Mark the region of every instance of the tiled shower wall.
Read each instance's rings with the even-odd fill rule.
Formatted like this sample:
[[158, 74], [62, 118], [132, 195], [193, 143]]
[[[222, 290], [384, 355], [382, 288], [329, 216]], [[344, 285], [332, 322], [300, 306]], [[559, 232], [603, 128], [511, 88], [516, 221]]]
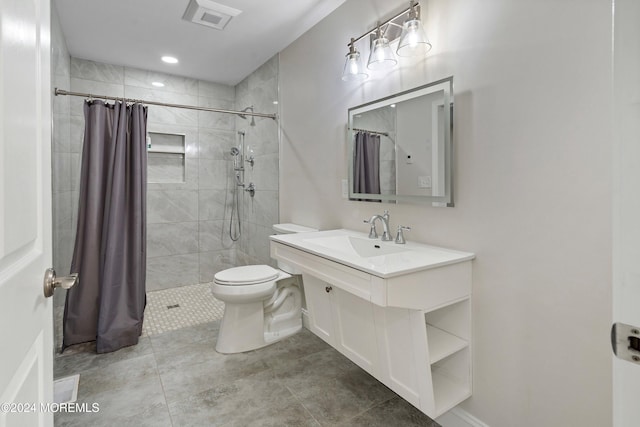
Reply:
[[[245, 159], [254, 156], [254, 167], [245, 162], [244, 180], [247, 185], [252, 181], [257, 189], [253, 199], [244, 191], [242, 210], [243, 227], [238, 249], [238, 264], [276, 264], [270, 259], [268, 235], [273, 234], [272, 225], [278, 223], [279, 135], [278, 121], [268, 118], [255, 118], [255, 126], [251, 126], [250, 117], [246, 120], [236, 117], [236, 130], [245, 132]], [[236, 86], [236, 106], [239, 111], [252, 105], [256, 112], [274, 113], [278, 111], [278, 57], [277, 54]]]
[[[53, 215], [52, 222], [54, 259], [53, 264], [54, 269], [60, 274], [68, 274], [69, 270], [73, 247], [74, 222], [77, 200], [77, 192], [72, 191], [70, 168], [72, 152], [76, 157], [79, 149], [78, 143], [72, 144], [70, 136], [70, 101], [68, 97], [55, 96], [51, 99], [53, 103], [52, 152], [52, 189]], [[51, 9], [51, 38], [52, 50], [51, 54], [52, 86], [62, 88], [70, 88], [70, 57], [55, 8]], [[56, 301], [61, 300], [62, 292], [56, 292]]]
[[[278, 218], [277, 186], [278, 180], [278, 124], [272, 119], [256, 119], [256, 125], [246, 129], [246, 145], [254, 150], [256, 161], [254, 169], [248, 167], [246, 181], [253, 180], [258, 190], [254, 199], [241, 190], [241, 209], [243, 234], [239, 242], [232, 242], [228, 234], [233, 185], [230, 149], [239, 142], [236, 127], [248, 126], [250, 120], [237, 119], [233, 115], [154, 106], [148, 106], [148, 131], [185, 135], [185, 183], [148, 183], [147, 291], [211, 281], [215, 273], [222, 269], [248, 263], [270, 263], [267, 238], [270, 227]], [[244, 108], [245, 104], [255, 106], [256, 111], [272, 113], [277, 109], [277, 57], [274, 57], [236, 87], [132, 68], [72, 58], [68, 61], [66, 81], [62, 65], [56, 86], [72, 91], [226, 109]], [[54, 263], [59, 272], [68, 272], [74, 241], [83, 133], [84, 129], [83, 98], [54, 97], [54, 128], [60, 129], [60, 150], [55, 150], [54, 171]], [[54, 51], [64, 44], [64, 39], [56, 37]], [[160, 89], [152, 86], [151, 81], [161, 81], [166, 85]], [[242, 95], [236, 104], [236, 90]], [[65, 61], [63, 52], [56, 61]]]

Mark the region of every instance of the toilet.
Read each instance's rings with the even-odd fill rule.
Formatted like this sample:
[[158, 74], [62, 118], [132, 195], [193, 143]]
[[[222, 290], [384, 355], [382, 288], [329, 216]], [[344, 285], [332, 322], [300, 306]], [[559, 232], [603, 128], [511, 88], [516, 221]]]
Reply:
[[[212, 289], [214, 297], [224, 302], [225, 307], [216, 345], [216, 351], [225, 354], [244, 352], [264, 347], [296, 333], [302, 328], [302, 317], [301, 313], [302, 297], [300, 286], [301, 281], [300, 272], [295, 267], [278, 262], [278, 269], [265, 265], [251, 265], [231, 268], [215, 273]], [[276, 234], [288, 234], [318, 231], [315, 229], [295, 224], [275, 224], [273, 228]]]

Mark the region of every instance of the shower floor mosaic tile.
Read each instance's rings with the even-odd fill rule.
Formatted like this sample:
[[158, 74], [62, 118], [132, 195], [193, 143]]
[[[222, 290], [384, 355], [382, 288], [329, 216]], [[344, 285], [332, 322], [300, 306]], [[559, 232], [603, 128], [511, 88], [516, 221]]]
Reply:
[[150, 336], [221, 319], [224, 312], [224, 303], [213, 297], [210, 283], [199, 284], [161, 290], [147, 293], [147, 304], [143, 326], [143, 333]]

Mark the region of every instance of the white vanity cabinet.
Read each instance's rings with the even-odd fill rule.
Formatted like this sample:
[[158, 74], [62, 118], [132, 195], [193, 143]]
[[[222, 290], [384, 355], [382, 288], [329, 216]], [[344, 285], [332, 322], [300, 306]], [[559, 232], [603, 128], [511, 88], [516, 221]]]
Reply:
[[343, 290], [339, 287], [323, 281], [313, 276], [303, 274], [303, 280], [306, 296], [307, 308], [309, 312], [309, 323], [311, 331], [372, 375], [377, 376], [378, 358], [378, 348], [376, 344], [376, 334], [373, 305], [368, 301]]
[[295, 265], [302, 271], [311, 331], [430, 417], [435, 418], [472, 395], [471, 365], [471, 261], [474, 255], [460, 257], [460, 261], [448, 261], [432, 267], [386, 277], [382, 277], [312, 252], [302, 243], [287, 241], [288, 237], [271, 236], [271, 257]]

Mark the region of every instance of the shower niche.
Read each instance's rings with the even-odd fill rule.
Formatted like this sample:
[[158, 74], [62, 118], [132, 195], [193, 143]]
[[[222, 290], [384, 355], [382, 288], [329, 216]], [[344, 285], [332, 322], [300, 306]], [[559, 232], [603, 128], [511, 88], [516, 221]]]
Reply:
[[147, 142], [148, 158], [148, 183], [185, 183], [185, 135], [155, 132], [148, 132]]

